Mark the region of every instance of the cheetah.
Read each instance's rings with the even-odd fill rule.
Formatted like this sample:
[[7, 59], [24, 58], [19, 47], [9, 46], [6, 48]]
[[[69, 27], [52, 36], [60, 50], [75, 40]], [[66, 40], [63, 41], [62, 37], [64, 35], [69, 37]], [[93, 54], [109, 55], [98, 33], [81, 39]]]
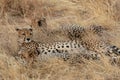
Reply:
[[79, 25], [75, 24], [70, 24], [72, 25], [61, 26], [59, 30], [61, 30], [65, 33], [66, 33], [68, 38], [71, 40], [79, 40], [82, 46], [89, 50], [94, 51], [97, 53], [102, 53], [110, 57], [110, 59], [113, 59], [114, 61], [114, 57], [116, 60], [118, 56], [119, 58], [120, 52], [120, 48], [119, 48], [116, 46], [111, 44], [109, 40], [109, 38], [110, 34], [107, 32], [109, 29], [102, 26], [92, 25], [88, 27], [83, 27]]
[[32, 40], [33, 35], [32, 30], [33, 30], [29, 25], [28, 27], [22, 28], [16, 28], [16, 30], [18, 33], [18, 38], [17, 42], [18, 40], [19, 50], [18, 55], [20, 55], [20, 57], [26, 59], [26, 61], [29, 61], [29, 58], [30, 60], [31, 58], [30, 62], [32, 60], [34, 60], [32, 59], [36, 56], [34, 55], [39, 55], [39, 51], [37, 49], [38, 45], [39, 46], [36, 42]]
[[99, 58], [99, 54], [96, 53], [92, 51], [90, 51], [83, 47], [79, 42], [80, 41], [67, 41], [55, 42], [51, 44], [45, 44], [38, 42], [37, 42], [32, 39], [33, 35], [33, 32], [32, 27], [28, 27], [30, 28], [23, 28], [21, 29], [17, 28], [16, 30], [18, 33], [18, 38], [19, 50], [18, 55], [19, 55], [23, 58], [29, 62], [29, 61], [33, 62], [35, 58], [38, 58], [42, 60], [53, 57], [63, 58], [61, 59], [67, 60], [69, 59], [71, 55], [76, 54], [78, 55], [79, 54], [85, 57], [86, 58], [90, 59], [90, 58], [94, 59], [98, 59]]
[[[87, 59], [100, 59], [101, 55], [102, 57], [101, 53], [105, 53], [104, 54], [111, 57], [111, 54], [114, 53], [116, 55], [120, 55], [120, 49], [115, 46], [111, 45], [106, 45], [108, 44], [103, 41], [104, 40], [99, 41], [101, 40], [97, 40], [95, 39], [100, 39], [99, 38], [97, 35], [98, 38], [96, 38], [96, 35], [94, 40], [94, 38], [93, 36], [93, 40], [90, 40], [90, 44], [86, 43], [87, 44], [83, 43], [86, 45], [81, 44], [81, 42], [76, 40], [72, 40], [66, 41], [56, 42], [49, 44], [45, 44], [38, 42], [34, 41], [33, 38], [33, 32], [32, 27], [29, 26], [29, 28], [25, 28], [19, 29], [17, 27], [16, 31], [18, 32], [18, 42], [20, 47], [19, 47], [20, 49], [18, 53], [23, 58], [27, 61], [32, 63], [36, 58], [42, 60], [54, 57], [63, 58], [61, 59], [68, 60], [71, 56], [72, 55], [80, 55], [86, 58]], [[99, 45], [99, 49], [98, 46], [95, 46], [91, 48], [90, 49], [90, 45], [93, 46], [91, 42], [94, 42], [94, 44]], [[81, 41], [85, 42], [89, 42], [85, 40], [89, 40], [89, 38], [82, 38], [85, 39]], [[99, 52], [99, 50], [102, 51], [104, 52]], [[89, 37], [92, 37], [92, 35], [90, 36], [89, 34]]]

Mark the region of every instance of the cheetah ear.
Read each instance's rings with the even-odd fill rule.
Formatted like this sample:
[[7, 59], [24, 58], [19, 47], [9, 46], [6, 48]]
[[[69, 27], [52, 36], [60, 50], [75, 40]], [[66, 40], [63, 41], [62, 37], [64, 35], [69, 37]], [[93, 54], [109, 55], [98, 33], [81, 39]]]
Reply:
[[30, 29], [31, 28], [34, 26], [30, 25]]
[[28, 29], [31, 31], [32, 31], [32, 28]]
[[43, 17], [38, 20], [38, 25], [41, 27], [45, 22], [46, 24], [46, 19], [47, 18]]
[[29, 30], [32, 31], [33, 29], [32, 30], [32, 26], [31, 24]]
[[21, 29], [17, 28], [14, 30], [18, 31]]
[[44, 20], [42, 21], [46, 22], [46, 18], [44, 17], [42, 17], [41, 20]]
[[40, 17], [42, 18], [38, 19], [44, 22], [46, 21], [46, 18], [44, 17]]
[[39, 27], [40, 26], [42, 26], [42, 23], [40, 19], [38, 22]]

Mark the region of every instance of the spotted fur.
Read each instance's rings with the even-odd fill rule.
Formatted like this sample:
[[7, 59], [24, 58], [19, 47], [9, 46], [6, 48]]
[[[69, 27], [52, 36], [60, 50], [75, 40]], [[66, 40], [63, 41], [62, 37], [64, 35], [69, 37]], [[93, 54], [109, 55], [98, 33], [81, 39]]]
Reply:
[[[25, 60], [33, 62], [36, 57], [41, 60], [47, 59], [53, 57], [61, 58], [65, 60], [67, 60], [73, 55], [81, 55], [87, 59], [100, 59], [101, 55], [101, 53], [102, 53], [109, 55], [112, 53], [114, 53], [118, 55], [119, 55], [120, 51], [120, 49], [115, 46], [111, 46], [104, 42], [103, 40], [99, 39], [99, 36], [93, 36], [93, 38], [90, 37], [92, 36], [90, 33], [89, 37], [85, 38], [87, 37], [83, 37], [81, 38], [85, 40], [82, 40], [82, 44], [80, 41], [74, 40], [62, 42], [55, 42], [51, 44], [43, 44], [32, 40], [32, 34], [33, 36], [31, 28], [24, 28], [22, 29], [16, 30], [18, 31], [18, 35], [19, 35], [18, 41], [20, 45], [20, 49], [18, 53], [18, 54], [22, 56], [22, 58], [27, 59]], [[27, 40], [29, 37], [30, 39], [27, 42]], [[76, 28], [75, 28], [76, 30], [78, 29]], [[95, 45], [95, 46], [93, 45], [94, 43]], [[101, 51], [103, 52], [98, 52]], [[91, 46], [93, 47], [90, 47]]]
[[[63, 58], [61, 59], [67, 60], [69, 59], [71, 55], [75, 54], [79, 54], [85, 57], [86, 58], [90, 58], [95, 59], [95, 57], [98, 57], [96, 53], [88, 50], [83, 47], [79, 42], [80, 41], [74, 41], [76, 40], [71, 41], [59, 42], [55, 42], [51, 44], [44, 44], [37, 42], [33, 41], [32, 38], [32, 33], [31, 35], [32, 31], [30, 27], [30, 29], [28, 28], [25, 29], [25, 28], [17, 30], [20, 37], [21, 35], [25, 37], [24, 38], [18, 37], [18, 42], [20, 38], [21, 41], [23, 42], [19, 42], [20, 46], [20, 50], [19, 50], [18, 54], [28, 61], [30, 61], [29, 59], [33, 60], [31, 61], [35, 60], [33, 58], [39, 57], [39, 59], [45, 59], [53, 57]], [[29, 36], [30, 38], [30, 39], [27, 43], [26, 41]], [[20, 30], [20, 33], [24, 33], [24, 36], [23, 34], [19, 34], [19, 32]]]
[[87, 27], [83, 27], [76, 24], [72, 24], [72, 25], [61, 26], [63, 27], [59, 30], [63, 30], [66, 34], [67, 33], [68, 38], [72, 40], [77, 40], [75, 39], [79, 40], [82, 46], [89, 50], [94, 51], [97, 53], [102, 53], [110, 57], [112, 58], [110, 59], [116, 59], [120, 54], [120, 48], [118, 48], [118, 47], [111, 44], [110, 43], [108, 39], [110, 38], [108, 38], [109, 34], [107, 32], [108, 29], [102, 26], [90, 25], [92, 26]]

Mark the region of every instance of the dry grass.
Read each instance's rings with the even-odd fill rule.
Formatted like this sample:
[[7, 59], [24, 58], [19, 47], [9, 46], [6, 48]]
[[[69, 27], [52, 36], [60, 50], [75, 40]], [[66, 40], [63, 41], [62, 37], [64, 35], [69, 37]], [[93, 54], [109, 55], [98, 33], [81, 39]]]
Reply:
[[[100, 25], [109, 29], [108, 33], [110, 34], [109, 38], [108, 38], [111, 43], [120, 47], [119, 42], [120, 44], [120, 38], [119, 40], [120, 34], [119, 35], [120, 29], [119, 30], [120, 14], [119, 16], [120, 9], [120, 1], [118, 0], [22, 0], [24, 1], [18, 0], [0, 0], [0, 80], [4, 79], [5, 80], [119, 80], [120, 78], [119, 74], [120, 70], [118, 66], [114, 66], [110, 64], [107, 57], [104, 58], [100, 61], [85, 61], [85, 63], [79, 64], [80, 63], [69, 64], [69, 62], [64, 62], [60, 60], [53, 59], [43, 63], [36, 63], [30, 67], [26, 67], [22, 65], [14, 59], [13, 55], [17, 53], [18, 48], [17, 47], [17, 35], [15, 31], [15, 27], [19, 25], [20, 26], [24, 24], [30, 24], [35, 25], [36, 23], [32, 21], [41, 17], [46, 17], [47, 19], [48, 28], [51, 30], [57, 29], [61, 24], [67, 24], [76, 23], [86, 27], [94, 24], [96, 25]], [[36, 29], [35, 33], [35, 37], [34, 35], [35, 40], [45, 42], [49, 42], [61, 40], [66, 40], [67, 38], [63, 36], [59, 35], [51, 37], [49, 37], [41, 31]], [[96, 38], [94, 35], [92, 39]], [[37, 33], [40, 32], [39, 34]]]

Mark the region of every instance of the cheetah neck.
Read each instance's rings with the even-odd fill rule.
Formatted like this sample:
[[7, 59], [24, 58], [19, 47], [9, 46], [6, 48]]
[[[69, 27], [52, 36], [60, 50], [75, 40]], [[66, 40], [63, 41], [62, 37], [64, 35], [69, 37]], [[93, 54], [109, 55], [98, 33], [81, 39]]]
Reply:
[[25, 42], [21, 44], [21, 47], [28, 48], [28, 49], [35, 48], [39, 47], [39, 44], [36, 42], [32, 40], [31, 42], [25, 43]]

